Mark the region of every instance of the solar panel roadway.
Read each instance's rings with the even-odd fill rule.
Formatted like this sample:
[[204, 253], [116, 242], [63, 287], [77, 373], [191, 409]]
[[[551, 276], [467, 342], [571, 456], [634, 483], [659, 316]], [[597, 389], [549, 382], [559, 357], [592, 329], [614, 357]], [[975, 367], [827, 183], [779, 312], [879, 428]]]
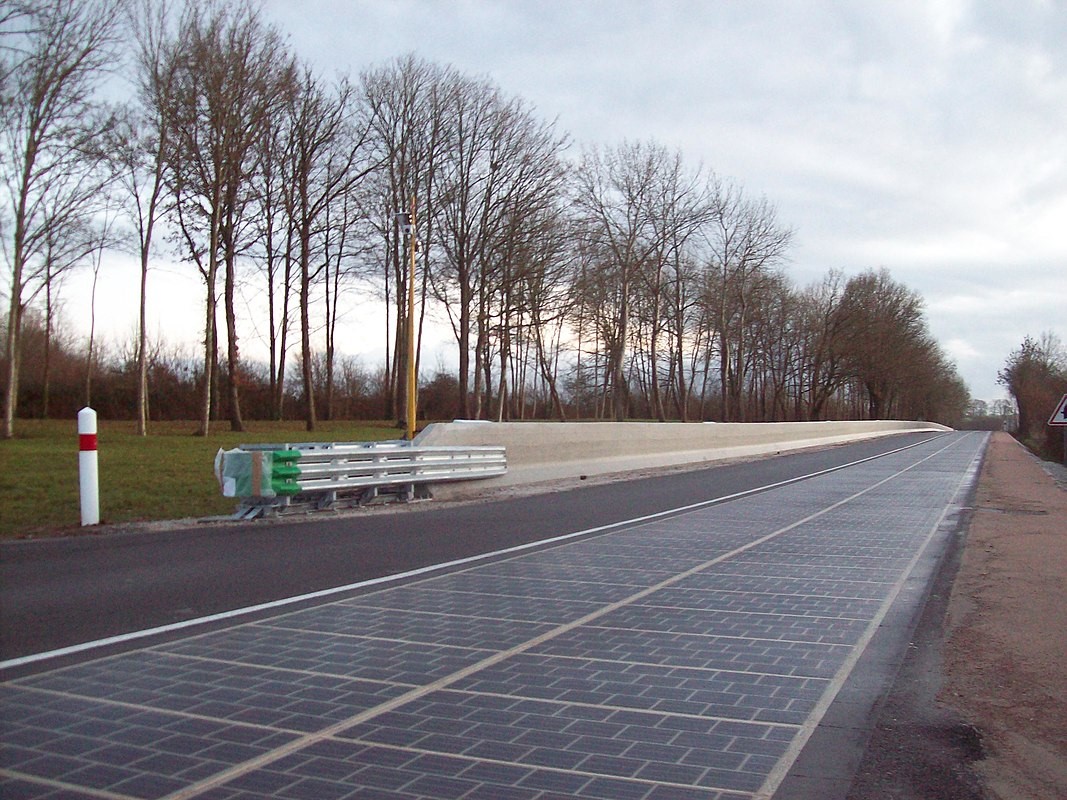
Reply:
[[786, 485], [668, 513], [449, 570], [320, 605], [7, 681], [1, 686], [3, 754], [0, 793], [4, 798], [198, 798], [202, 800], [386, 798], [693, 800], [768, 798], [796, 776], [797, 761], [885, 622], [920, 600], [976, 477], [986, 435], [953, 433], [898, 452]]

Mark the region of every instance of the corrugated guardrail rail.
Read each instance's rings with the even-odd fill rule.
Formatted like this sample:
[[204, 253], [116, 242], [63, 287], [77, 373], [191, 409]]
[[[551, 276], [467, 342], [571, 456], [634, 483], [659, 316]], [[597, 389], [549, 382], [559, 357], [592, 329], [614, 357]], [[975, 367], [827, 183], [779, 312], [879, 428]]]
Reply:
[[269, 444], [241, 445], [233, 450], [219, 451], [215, 461], [215, 472], [224, 496], [242, 498], [236, 516], [249, 518], [296, 505], [329, 508], [346, 499], [356, 503], [365, 503], [387, 493], [410, 501], [429, 483], [495, 477], [506, 473], [506, 455], [504, 446], [416, 446], [404, 441], [381, 442]]

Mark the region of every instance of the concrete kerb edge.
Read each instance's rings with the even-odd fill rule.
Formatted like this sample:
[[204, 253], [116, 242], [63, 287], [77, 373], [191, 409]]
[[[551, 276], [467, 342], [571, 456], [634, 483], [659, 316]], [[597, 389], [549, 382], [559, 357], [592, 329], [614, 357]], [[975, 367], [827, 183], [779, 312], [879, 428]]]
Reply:
[[[750, 444], [700, 442], [702, 425], [681, 423], [483, 423], [461, 422], [430, 425], [415, 441], [419, 444], [504, 445], [508, 450], [508, 473], [504, 476], [476, 481], [436, 485], [432, 494], [440, 499], [466, 499], [515, 486], [552, 488], [561, 481], [610, 476], [658, 468], [697, 467], [733, 460], [759, 457], [905, 433], [952, 430], [937, 424], [893, 421], [876, 421], [857, 423], [757, 423], [732, 425], [730, 440], [755, 439]], [[590, 436], [610, 438], [615, 454], [581, 458], [573, 452], [589, 443]], [[658, 450], [641, 448], [649, 431], [659, 434], [653, 447], [672, 435], [685, 434], [688, 445]], [[605, 443], [594, 441], [589, 449], [603, 454]], [[508, 441], [514, 433], [521, 433], [519, 445], [513, 447]], [[721, 426], [708, 426], [707, 430], [713, 431]]]

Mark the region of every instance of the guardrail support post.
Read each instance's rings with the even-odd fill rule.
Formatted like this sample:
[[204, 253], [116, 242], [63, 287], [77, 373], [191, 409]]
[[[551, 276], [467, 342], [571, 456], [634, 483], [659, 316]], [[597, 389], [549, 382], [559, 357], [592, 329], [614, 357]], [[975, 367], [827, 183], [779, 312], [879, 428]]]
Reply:
[[84, 526], [100, 524], [97, 437], [97, 413], [91, 408], [87, 407], [78, 412], [79, 456], [79, 471], [81, 524]]

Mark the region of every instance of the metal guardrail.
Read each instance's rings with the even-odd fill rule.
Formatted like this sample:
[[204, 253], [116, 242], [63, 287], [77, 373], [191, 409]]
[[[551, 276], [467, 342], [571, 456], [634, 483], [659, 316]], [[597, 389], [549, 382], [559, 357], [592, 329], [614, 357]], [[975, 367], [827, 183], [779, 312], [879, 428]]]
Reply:
[[216, 459], [216, 473], [224, 495], [242, 498], [235, 517], [250, 518], [301, 505], [324, 509], [343, 503], [362, 505], [385, 496], [408, 501], [429, 494], [425, 486], [430, 483], [488, 478], [506, 474], [506, 449], [502, 446], [416, 446], [404, 441], [382, 442], [257, 444], [241, 445], [236, 450], [220, 451]]

